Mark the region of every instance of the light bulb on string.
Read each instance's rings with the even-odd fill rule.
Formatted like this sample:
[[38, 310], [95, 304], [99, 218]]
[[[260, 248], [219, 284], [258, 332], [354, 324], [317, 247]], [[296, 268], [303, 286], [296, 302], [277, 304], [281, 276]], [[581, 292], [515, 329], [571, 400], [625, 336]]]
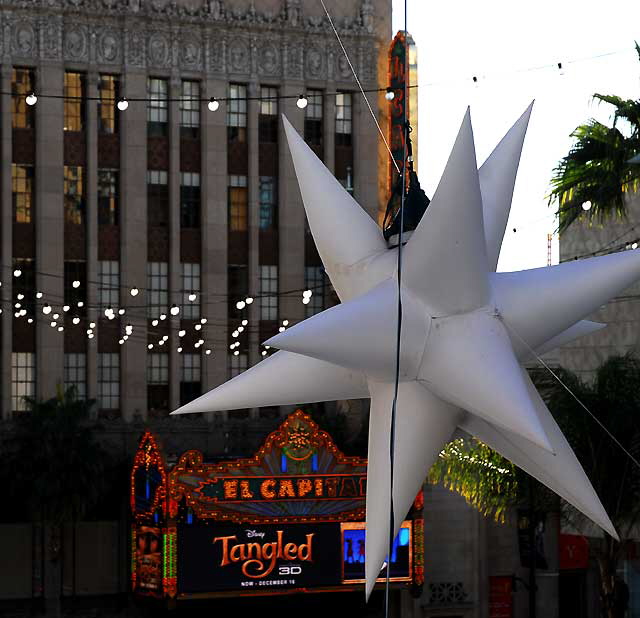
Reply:
[[162, 339], [163, 341], [167, 341], [169, 337], [168, 335], [164, 335]]
[[119, 342], [120, 345], [123, 345], [124, 344], [124, 340], [122, 339], [120, 339]]
[[42, 292], [39, 291], [35, 293], [37, 294], [35, 295], [36, 299], [41, 299], [43, 295]]
[[90, 322], [89, 327], [92, 329], [94, 329], [96, 325], [94, 321]]
[[64, 305], [63, 308], [63, 312], [68, 312], [70, 310], [70, 306], [68, 305]]
[[180, 337], [184, 337], [186, 335], [186, 331], [182, 329], [180, 331], [179, 329], [178, 336]]
[[[29, 323], [27, 324], [32, 324], [33, 322], [33, 318], [28, 318], [27, 322]], [[1, 309], [0, 312], [1, 314]]]
[[57, 313], [54, 313], [52, 317], [53, 317], [54, 320], [57, 320], [59, 317], [59, 313], [55, 312]]
[[233, 356], [237, 356], [239, 355], [239, 351], [237, 350], [235, 350], [233, 354], [235, 355]]
[[163, 321], [165, 320], [167, 316], [166, 315], [165, 313], [161, 313], [159, 317], [160, 320]]
[[205, 352], [206, 355], [210, 355], [211, 353], [211, 349], [206, 349]]
[[246, 304], [246, 302], [241, 300], [236, 303], [236, 309], [241, 310], [245, 308]]
[[89, 333], [88, 335], [88, 339], [92, 339], [94, 338], [94, 334], [93, 333]]
[[303, 298], [310, 298], [313, 294], [312, 290], [308, 289], [304, 291], [303, 292]]
[[304, 109], [306, 108], [308, 104], [308, 100], [304, 94], [300, 94], [296, 102], [297, 107], [300, 109]]
[[72, 321], [74, 325], [76, 325], [80, 323], [80, 318], [76, 316], [77, 317], [74, 317]]
[[57, 332], [63, 332], [64, 330], [64, 326], [59, 326], [57, 330], [59, 331]]
[[179, 308], [176, 304], [173, 304], [170, 309], [170, 311], [171, 315], [175, 316], [179, 314], [180, 309]]
[[153, 319], [151, 323], [153, 327], [154, 327], [158, 326], [158, 322], [159, 323], [157, 319]]
[[196, 324], [194, 327], [194, 329], [198, 331], [201, 330], [202, 326], [201, 324]]
[[245, 303], [248, 305], [252, 304], [254, 300], [253, 297], [248, 297], [245, 299]]
[[118, 110], [122, 112], [127, 110], [129, 105], [128, 101], [125, 97], [121, 97], [117, 102], [117, 106]]
[[305, 305], [309, 304], [310, 300], [310, 298], [308, 297], [303, 297], [302, 302]]
[[125, 334], [123, 337], [124, 342], [125, 341], [128, 340], [129, 336], [130, 335]]
[[267, 351], [265, 350], [264, 350], [261, 352], [262, 356], [266, 356], [267, 355]]
[[93, 334], [93, 332], [91, 328], [86, 330], [86, 334], [89, 335]]
[[118, 311], [119, 316], [120, 315], [124, 315], [125, 314], [125, 310], [124, 308], [120, 308]]
[[282, 321], [282, 325], [286, 327], [287, 326], [289, 325], [289, 321], [285, 319], [285, 320]]
[[21, 303], [17, 302], [14, 306], [16, 309], [20, 309], [21, 307]]
[[21, 308], [19, 312], [21, 317], [22, 317], [26, 316], [27, 312], [25, 308]]
[[279, 328], [279, 332], [283, 332], [285, 331], [285, 327], [284, 326], [280, 326]]
[[220, 105], [219, 101], [214, 97], [211, 97], [207, 105], [209, 111], [214, 112], [218, 110]]
[[395, 94], [392, 88], [390, 87], [389, 87], [386, 89], [385, 98], [387, 101], [391, 101], [394, 99], [395, 95]]
[[54, 328], [57, 326], [57, 322], [55, 321], [51, 321], [50, 324], [51, 327]]
[[14, 277], [18, 278], [19, 277], [23, 274], [22, 273], [21, 269], [17, 268], [18, 269], [14, 269], [13, 273]]
[[239, 326], [237, 330], [240, 334], [241, 333], [244, 331], [244, 327], [243, 326]]
[[14, 314], [15, 319], [16, 318], [19, 318], [20, 316], [19, 310], [18, 312], [17, 310]]
[[139, 290], [136, 286], [132, 287], [130, 291], [130, 295], [133, 297], [137, 296], [139, 292]]
[[153, 349], [154, 345], [153, 347], [153, 344], [149, 343], [147, 347], [148, 347], [149, 350]]
[[237, 338], [239, 335], [238, 331], [237, 330], [233, 331], [232, 336], [232, 337]]
[[37, 103], [37, 97], [35, 93], [34, 92], [30, 92], [25, 98], [26, 105], [33, 106]]
[[200, 321], [203, 325], [207, 323], [207, 318], [202, 317]]
[[582, 203], [582, 208], [584, 211], [588, 211], [591, 209], [592, 205], [591, 201], [587, 201], [589, 200], [586, 201]]
[[24, 299], [24, 294], [20, 293], [18, 294], [17, 295], [17, 299], [20, 300]]
[[131, 335], [133, 331], [133, 327], [131, 324], [127, 324], [125, 328], [125, 331], [127, 335]]
[[188, 297], [188, 299], [190, 302], [194, 302], [196, 300], [197, 296], [195, 293], [190, 293]]
[[72, 287], [76, 289], [80, 287], [81, 283], [79, 280], [74, 280], [72, 283]]
[[182, 347], [178, 347], [177, 350], [178, 353], [181, 353], [183, 348]]
[[249, 320], [246, 319], [242, 320], [241, 324], [242, 326], [246, 326], [248, 325], [248, 321]]
[[164, 345], [165, 341], [164, 340], [160, 340], [159, 342], [158, 340], [158, 345], [160, 346]]
[[78, 301], [77, 303], [77, 307], [80, 308], [82, 308], [84, 306], [84, 302], [82, 301]]

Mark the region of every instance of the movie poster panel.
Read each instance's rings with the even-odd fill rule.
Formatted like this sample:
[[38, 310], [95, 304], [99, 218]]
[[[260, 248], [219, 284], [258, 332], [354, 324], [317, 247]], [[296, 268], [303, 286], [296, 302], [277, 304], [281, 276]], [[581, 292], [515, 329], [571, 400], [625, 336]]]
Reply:
[[162, 534], [160, 528], [156, 527], [142, 526], [138, 526], [136, 530], [136, 556], [135, 560], [136, 578], [136, 591], [140, 593], [158, 597], [162, 597], [163, 593], [162, 582]]
[[197, 524], [191, 525], [185, 524], [178, 526], [178, 590], [180, 594], [194, 594], [226, 591], [261, 592], [305, 587], [314, 588], [341, 585], [341, 532], [340, 523], [313, 524], [262, 525], [252, 524], [241, 525], [216, 523], [215, 525]]

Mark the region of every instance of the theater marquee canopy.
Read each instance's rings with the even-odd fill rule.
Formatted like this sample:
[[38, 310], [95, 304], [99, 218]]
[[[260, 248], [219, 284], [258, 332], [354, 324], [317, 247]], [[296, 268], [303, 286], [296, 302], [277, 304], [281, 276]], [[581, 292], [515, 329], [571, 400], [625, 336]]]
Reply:
[[[199, 451], [191, 450], [181, 455], [175, 465], [168, 468], [156, 439], [149, 431], [142, 436], [131, 475], [131, 506], [135, 522], [132, 531], [132, 581], [135, 594], [169, 599], [359, 589], [364, 579], [366, 459], [346, 456], [336, 448], [329, 434], [319, 429], [309, 416], [298, 410], [270, 435], [253, 458], [208, 464]], [[390, 563], [390, 577], [394, 585], [418, 587], [423, 583], [423, 539], [422, 498], [420, 494], [396, 539]]]

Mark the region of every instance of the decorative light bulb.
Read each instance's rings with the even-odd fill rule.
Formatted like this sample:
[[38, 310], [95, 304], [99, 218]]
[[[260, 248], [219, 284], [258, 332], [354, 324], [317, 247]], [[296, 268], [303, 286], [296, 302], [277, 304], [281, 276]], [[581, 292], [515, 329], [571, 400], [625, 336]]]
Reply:
[[309, 304], [310, 300], [310, 298], [309, 297], [305, 297], [302, 299], [302, 303], [305, 305]]
[[248, 321], [249, 320], [246, 319], [242, 320], [241, 324], [242, 326], [246, 326], [248, 325]]
[[95, 322], [91, 321], [89, 325], [91, 329], [94, 329], [96, 325]]
[[283, 332], [285, 331], [285, 327], [284, 326], [280, 326], [282, 327], [279, 327], [279, 332]]
[[64, 331], [64, 327], [63, 326], [59, 326], [57, 330], [59, 331], [57, 332], [62, 332]]
[[389, 87], [386, 89], [385, 98], [387, 101], [391, 101], [394, 99], [395, 95], [395, 94], [392, 88], [390, 87]]
[[36, 296], [36, 299], [38, 299], [42, 298], [43, 295], [42, 292], [38, 291], [35, 296]]
[[211, 349], [206, 349], [205, 352], [206, 355], [210, 355], [211, 353]]
[[46, 315], [50, 314], [52, 310], [51, 306], [48, 303], [44, 305], [42, 309], [42, 312]]
[[244, 327], [240, 326], [240, 328], [239, 326], [237, 330], [240, 334], [241, 333], [244, 331]]
[[51, 327], [54, 328], [57, 326], [57, 322], [55, 321], [51, 321], [50, 324]]
[[120, 339], [119, 342], [120, 345], [123, 345], [124, 344], [124, 340], [122, 339]]
[[286, 327], [287, 326], [289, 325], [289, 321], [285, 319], [285, 320], [282, 321], [282, 325]]
[[124, 308], [120, 308], [118, 311], [119, 316], [120, 315], [124, 315], [125, 314], [125, 310]]
[[91, 335], [92, 333], [92, 329], [87, 329], [86, 332], [87, 335]]
[[54, 320], [57, 320], [59, 317], [59, 313], [54, 313], [52, 317], [53, 317]]
[[220, 105], [219, 101], [217, 101], [215, 97], [211, 97], [207, 105], [209, 111], [214, 112], [218, 110]]
[[17, 302], [18, 303], [14, 303], [16, 304], [14, 305], [16, 309], [20, 309], [21, 307], [21, 303]]
[[248, 305], [252, 304], [254, 300], [253, 297], [247, 297], [245, 300], [246, 304]]
[[177, 350], [178, 353], [181, 353], [183, 349], [182, 347], [178, 347]]
[[195, 293], [190, 293], [188, 297], [188, 299], [190, 302], [194, 302], [196, 300], [197, 296]]
[[300, 94], [297, 101], [296, 102], [297, 107], [300, 109], [304, 109], [306, 108], [308, 104], [308, 100], [305, 95], [301, 94]]
[[201, 324], [196, 324], [194, 327], [194, 329], [198, 331], [201, 330], [202, 326]]
[[149, 350], [153, 349], [153, 344], [149, 343], [151, 344], [147, 344], [149, 345], [147, 346]]
[[[32, 324], [33, 322], [33, 318], [28, 318], [27, 322], [29, 323], [27, 324]], [[1, 314], [1, 309], [0, 312]]]
[[165, 313], [161, 313], [159, 317], [160, 320], [163, 321], [165, 320], [167, 316], [166, 315]]
[[77, 303], [77, 307], [82, 308], [84, 306], [84, 302], [82, 301], [78, 301]]
[[176, 304], [173, 304], [170, 309], [170, 311], [171, 315], [175, 316], [179, 314], [180, 309], [179, 308]]
[[19, 312], [21, 317], [22, 317], [26, 316], [27, 312], [25, 308], [21, 308]]
[[591, 201], [585, 201], [582, 205], [582, 209], [585, 211], [587, 211], [591, 209], [592, 205]]
[[20, 277], [22, 273], [21, 269], [17, 268], [19, 269], [15, 269], [13, 272], [14, 277], [18, 278], [19, 277]]
[[266, 356], [267, 355], [267, 351], [265, 350], [264, 350], [261, 352], [262, 356]]
[[128, 108], [129, 104], [128, 100], [124, 97], [122, 97], [118, 100], [117, 105], [117, 107], [119, 111], [126, 111]]
[[35, 93], [31, 92], [25, 97], [25, 101], [27, 105], [32, 106], [36, 104], [37, 102], [37, 97]]
[[236, 307], [239, 311], [240, 310], [244, 309], [246, 305], [245, 301], [239, 301], [236, 303]]
[[303, 292], [303, 298], [309, 298], [311, 297], [313, 293], [312, 290], [308, 289], [304, 291]]
[[18, 294], [17, 295], [17, 299], [20, 300], [24, 299], [24, 294], [20, 293]]
[[130, 295], [133, 297], [137, 296], [139, 292], [139, 290], [136, 286], [132, 287], [130, 291]]
[[207, 318], [202, 317], [200, 321], [203, 325], [207, 323]]
[[72, 321], [74, 325], [76, 325], [80, 323], [80, 318], [78, 317], [74, 317]]
[[152, 326], [156, 327], [158, 324], [159, 323], [157, 319], [153, 319], [155, 320], [152, 320], [151, 325], [152, 323]]
[[76, 289], [80, 287], [81, 283], [79, 280], [74, 280], [72, 283], [72, 287]]
[[68, 312], [70, 310], [70, 306], [68, 305], [64, 305], [63, 308], [63, 312]]
[[238, 331], [237, 330], [233, 331], [232, 336], [232, 337], [237, 338], [239, 335]]
[[186, 333], [186, 331], [182, 329], [183, 330], [179, 330], [178, 335], [180, 337], [184, 337]]
[[89, 333], [88, 335], [88, 339], [92, 339], [94, 338], [94, 334], [93, 333]]
[[234, 356], [238, 356], [239, 355], [239, 351], [237, 350], [233, 352]]

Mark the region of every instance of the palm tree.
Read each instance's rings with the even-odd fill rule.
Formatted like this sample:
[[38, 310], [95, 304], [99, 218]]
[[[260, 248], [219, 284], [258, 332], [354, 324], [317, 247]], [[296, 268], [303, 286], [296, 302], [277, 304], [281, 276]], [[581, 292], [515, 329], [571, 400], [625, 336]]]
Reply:
[[[575, 141], [568, 154], [562, 159], [554, 170], [551, 180], [550, 204], [557, 203], [557, 215], [559, 219], [559, 231], [563, 232], [581, 215], [601, 222], [611, 217], [627, 217], [627, 196], [640, 188], [640, 166], [629, 161], [640, 152], [640, 101], [626, 100], [614, 95], [604, 95], [596, 93], [593, 98], [598, 102], [612, 105], [614, 109], [612, 127], [592, 119], [576, 128], [572, 135]], [[640, 60], [640, 46], [636, 43], [635, 47]], [[590, 203], [590, 208], [583, 209], [583, 205]]]
[[62, 529], [65, 523], [72, 523], [75, 548], [75, 522], [97, 503], [104, 491], [110, 469], [108, 456], [94, 437], [95, 424], [91, 423], [89, 416], [93, 401], [78, 400], [76, 390], [73, 386], [65, 392], [59, 391], [57, 397], [44, 401], [28, 399], [29, 409], [15, 417], [13, 431], [3, 444], [4, 478], [12, 503], [25, 505], [22, 515], [33, 521], [39, 521], [50, 535], [47, 548], [49, 580], [54, 604], [51, 613], [60, 615], [59, 585]]

